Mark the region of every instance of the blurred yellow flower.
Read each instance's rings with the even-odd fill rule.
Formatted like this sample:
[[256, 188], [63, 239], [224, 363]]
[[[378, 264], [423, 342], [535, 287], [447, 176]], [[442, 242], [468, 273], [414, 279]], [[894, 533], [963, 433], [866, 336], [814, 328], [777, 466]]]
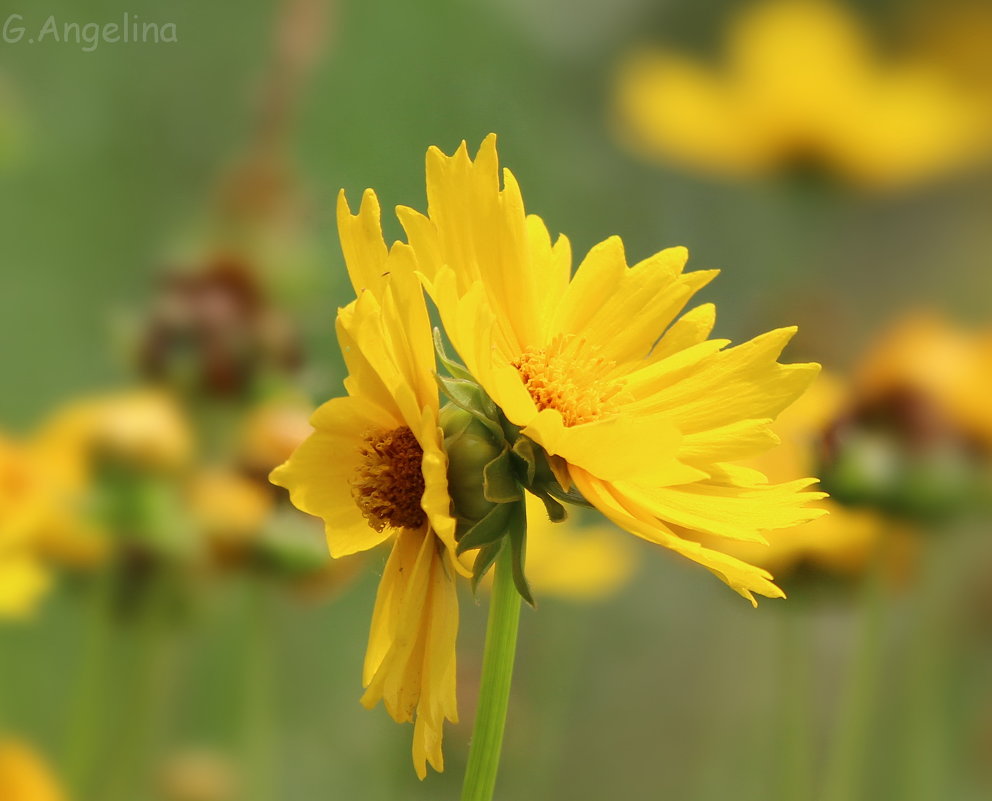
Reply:
[[[783, 575], [796, 569], [810, 567], [835, 574], [855, 576], [869, 568], [879, 551], [883, 538], [887, 538], [885, 562], [893, 572], [904, 573], [914, 540], [904, 526], [897, 525], [892, 519], [872, 509], [847, 507], [826, 498], [817, 503], [830, 514], [801, 526], [769, 532], [767, 546], [749, 543], [736, 544], [732, 551], [736, 556]], [[849, 390], [836, 376], [821, 374], [805, 395], [778, 417], [775, 430], [783, 442], [780, 446], [749, 463], [774, 481], [816, 469], [825, 434], [834, 421], [848, 410], [851, 399]]]
[[231, 759], [222, 753], [203, 747], [181, 751], [170, 756], [160, 769], [159, 783], [162, 795], [169, 801], [234, 801], [238, 796], [239, 785], [238, 776]]
[[936, 314], [921, 312], [906, 317], [888, 330], [863, 358], [855, 375], [855, 387], [861, 405], [872, 405], [900, 398], [913, 398], [925, 403], [929, 412], [940, 417], [939, 423], [953, 427], [958, 434], [981, 443], [988, 451], [992, 448], [992, 327], [973, 332], [958, 328]]
[[268, 489], [250, 478], [234, 471], [217, 468], [200, 470], [192, 479], [189, 491], [189, 509], [200, 531], [216, 546], [224, 550], [239, 549], [257, 537], [271, 512], [273, 500]]
[[27, 450], [0, 435], [0, 617], [23, 617], [31, 612], [50, 584], [50, 577], [37, 553], [37, 538], [45, 523], [49, 511], [41, 478], [36, 465]]
[[[437, 770], [443, 770], [442, 731], [444, 719], [457, 721], [454, 656], [459, 614], [454, 576], [464, 570], [455, 557], [455, 520], [451, 516], [436, 383], [433, 346], [426, 306], [405, 246], [371, 248], [355, 252], [351, 217], [345, 208], [339, 222], [342, 244], [359, 299], [338, 312], [337, 333], [349, 374], [344, 384], [349, 396], [332, 399], [319, 408], [312, 417], [313, 432], [270, 479], [289, 490], [292, 501], [299, 509], [324, 519], [331, 556], [339, 557], [371, 549], [390, 538], [394, 542], [378, 590], [363, 674], [363, 704], [370, 708], [381, 700], [397, 722], [414, 721], [413, 760], [419, 778], [425, 778], [427, 761]], [[378, 277], [366, 292], [368, 274]]]
[[266, 474], [273, 468], [285, 462], [296, 448], [312, 431], [309, 421], [312, 410], [310, 406], [294, 398], [285, 398], [268, 402], [252, 410], [245, 425], [241, 447], [241, 459], [250, 471]]
[[936, 64], [921, 59], [883, 60], [874, 51], [859, 21], [840, 5], [825, 0], [767, 0], [748, 7], [732, 21], [726, 33], [724, 67], [712, 67], [668, 50], [650, 50], [630, 56], [619, 71], [616, 103], [623, 137], [643, 156], [747, 178], [787, 166], [814, 164], [857, 185], [880, 189], [901, 188], [964, 165], [988, 153], [991, 135], [986, 99], [961, 87]]
[[528, 494], [527, 501], [528, 530], [527, 535], [527, 576], [537, 595], [554, 596], [571, 600], [584, 601], [600, 600], [616, 592], [629, 580], [637, 565], [632, 541], [624, 537], [618, 529], [608, 524], [584, 524], [574, 519], [583, 517], [579, 509], [571, 510], [569, 519], [560, 523], [551, 522], [543, 505], [535, 496]]
[[80, 399], [57, 411], [41, 429], [36, 438], [37, 446], [54, 467], [75, 480], [88, 476], [92, 460], [98, 456], [108, 456], [135, 468], [172, 470], [188, 466], [193, 454], [193, 438], [182, 411], [170, 395], [153, 389], [138, 389], [97, 397]]
[[[803, 491], [815, 480], [806, 478], [773, 485], [757, 472], [733, 464], [776, 444], [769, 422], [803, 392], [819, 368], [812, 364], [783, 365], [775, 361], [795, 329], [780, 329], [728, 350], [728, 340], [708, 340], [715, 319], [712, 305], [701, 305], [675, 321], [692, 295], [715, 276], [715, 271], [682, 272], [688, 256], [684, 248], [670, 248], [628, 268], [620, 238], [612, 237], [591, 250], [572, 279], [570, 245], [563, 236], [553, 244], [542, 219], [525, 214], [518, 184], [507, 169], [501, 190], [495, 136], [489, 136], [472, 162], [463, 143], [451, 158], [432, 147], [427, 156], [428, 217], [402, 206], [397, 212], [448, 334], [470, 373], [510, 421], [546, 451], [562, 489], [576, 488], [586, 500], [620, 527], [704, 565], [753, 604], [755, 592], [772, 597], [782, 596], [767, 572], [693, 540], [697, 533], [735, 540], [764, 542], [763, 531], [791, 526], [823, 514], [806, 506], [821, 494]], [[378, 230], [378, 208], [362, 208], [364, 230]]]
[[0, 799], [7, 801], [64, 801], [66, 796], [50, 769], [36, 752], [20, 741], [9, 738], [0, 739]]

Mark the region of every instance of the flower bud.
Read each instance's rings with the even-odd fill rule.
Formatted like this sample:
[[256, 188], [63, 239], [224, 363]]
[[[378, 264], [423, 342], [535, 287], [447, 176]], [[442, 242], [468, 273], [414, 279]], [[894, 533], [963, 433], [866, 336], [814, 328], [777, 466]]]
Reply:
[[483, 519], [496, 506], [496, 502], [488, 499], [485, 493], [486, 467], [501, 455], [504, 447], [503, 443], [497, 442], [490, 429], [471, 413], [450, 403], [441, 410], [440, 423], [445, 435], [444, 446], [449, 461], [448, 472], [449, 493], [453, 503], [456, 517], [460, 522], [473, 523]]

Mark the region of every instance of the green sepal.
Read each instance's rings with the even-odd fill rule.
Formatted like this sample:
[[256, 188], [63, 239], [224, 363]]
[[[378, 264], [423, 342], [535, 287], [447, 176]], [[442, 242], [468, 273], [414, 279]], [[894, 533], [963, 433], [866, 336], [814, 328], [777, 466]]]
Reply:
[[471, 414], [489, 429], [495, 440], [500, 442], [504, 440], [503, 430], [498, 421], [499, 412], [496, 406], [480, 387], [471, 380], [459, 378], [451, 378], [435, 374], [435, 378], [442, 393], [450, 399], [455, 405]]
[[479, 584], [486, 574], [491, 568], [499, 554], [503, 546], [503, 539], [501, 539], [484, 547], [479, 551], [473, 566], [473, 575], [471, 579], [471, 585], [473, 593], [477, 593]]
[[566, 492], [561, 487], [556, 480], [544, 486], [549, 496], [558, 501], [591, 509], [595, 508], [581, 493], [573, 489]]
[[483, 472], [483, 494], [487, 501], [502, 504], [509, 503], [521, 500], [524, 496], [515, 475], [509, 449], [505, 447], [502, 452], [485, 466]]
[[508, 522], [511, 516], [512, 504], [496, 504], [484, 517], [456, 536], [457, 544], [456, 553], [460, 555], [469, 550], [486, 546], [497, 541], [504, 536]]
[[532, 607], [536, 606], [526, 577], [524, 568], [526, 551], [526, 509], [523, 501], [514, 504], [507, 531], [507, 535], [512, 552], [512, 572], [514, 583], [521, 597]]
[[438, 327], [434, 327], [433, 332], [433, 341], [435, 349], [439, 362], [448, 372], [453, 378], [475, 381], [470, 372], [461, 364], [455, 361], [447, 355], [443, 343], [441, 332]]
[[512, 453], [516, 457], [518, 468], [523, 474], [524, 482], [525, 486], [529, 487], [533, 486], [536, 477], [537, 467], [537, 455], [534, 444], [531, 440], [522, 436], [518, 436], [514, 442], [512, 448]]
[[568, 518], [568, 513], [564, 506], [560, 503], [551, 495], [542, 488], [538, 488], [530, 491], [541, 500], [544, 505], [549, 518], [551, 522], [556, 523], [564, 522]]

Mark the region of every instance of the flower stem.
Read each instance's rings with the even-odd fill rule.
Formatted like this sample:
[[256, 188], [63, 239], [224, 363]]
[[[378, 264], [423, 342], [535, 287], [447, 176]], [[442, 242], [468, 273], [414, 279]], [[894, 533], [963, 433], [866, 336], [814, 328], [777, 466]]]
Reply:
[[[507, 536], [496, 561], [485, 644], [479, 699], [461, 801], [491, 801], [497, 776], [507, 712], [519, 623], [521, 598], [514, 584], [512, 550]], [[526, 518], [522, 500], [513, 513], [511, 526], [526, 527]]]
[[880, 673], [883, 657], [883, 637], [885, 629], [885, 541], [877, 545], [871, 572], [864, 579], [861, 602], [861, 630], [840, 711], [840, 719], [828, 765], [822, 801], [845, 801], [863, 796], [864, 767], [873, 757], [871, 733], [874, 717], [877, 692], [882, 679]]

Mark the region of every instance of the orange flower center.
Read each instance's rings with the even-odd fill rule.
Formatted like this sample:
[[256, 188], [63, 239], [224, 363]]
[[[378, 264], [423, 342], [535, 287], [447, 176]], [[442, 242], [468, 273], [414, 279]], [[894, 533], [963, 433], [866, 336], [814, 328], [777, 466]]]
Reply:
[[365, 434], [360, 450], [363, 460], [356, 470], [352, 483], [352, 497], [372, 528], [380, 532], [387, 526], [399, 528], [417, 529], [424, 525], [427, 518], [420, 504], [425, 490], [422, 468], [423, 450], [410, 428], [404, 426], [390, 431], [373, 430]]
[[593, 347], [574, 335], [558, 335], [547, 346], [540, 348], [527, 348], [513, 363], [538, 409], [556, 409], [561, 415], [565, 426], [573, 426], [594, 421], [617, 412], [624, 399], [624, 382], [611, 374], [617, 363], [598, 355]]

